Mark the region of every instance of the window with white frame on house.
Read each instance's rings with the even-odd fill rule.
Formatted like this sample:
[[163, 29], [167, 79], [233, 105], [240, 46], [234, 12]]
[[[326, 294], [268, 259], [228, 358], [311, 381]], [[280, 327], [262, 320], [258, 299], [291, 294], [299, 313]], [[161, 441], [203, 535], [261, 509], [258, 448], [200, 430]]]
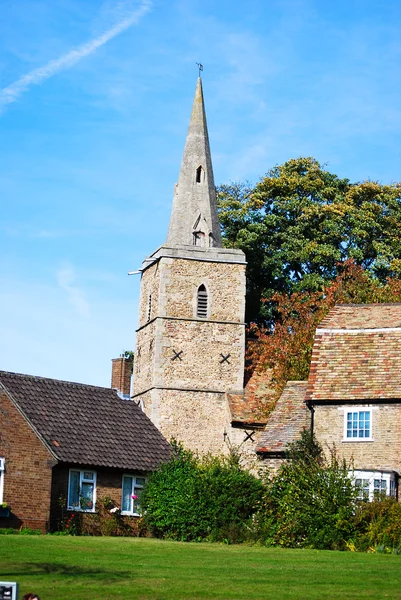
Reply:
[[396, 484], [394, 472], [370, 471], [357, 470], [350, 473], [350, 476], [354, 479], [354, 484], [358, 489], [358, 498], [367, 501], [372, 501], [381, 495], [392, 496], [396, 496]]
[[96, 472], [91, 470], [81, 470], [71, 469], [69, 473], [68, 498], [68, 509], [85, 511], [94, 513], [96, 500]]
[[4, 479], [5, 463], [5, 459], [0, 457], [0, 505], [3, 501], [4, 485]]
[[122, 504], [121, 511], [123, 514], [138, 515], [140, 514], [139, 507], [140, 496], [146, 481], [144, 477], [142, 477], [131, 475], [123, 475], [122, 484]]
[[344, 415], [345, 419], [344, 428], [344, 438], [347, 440], [372, 440], [372, 409], [364, 407], [362, 410], [350, 409], [346, 409]]

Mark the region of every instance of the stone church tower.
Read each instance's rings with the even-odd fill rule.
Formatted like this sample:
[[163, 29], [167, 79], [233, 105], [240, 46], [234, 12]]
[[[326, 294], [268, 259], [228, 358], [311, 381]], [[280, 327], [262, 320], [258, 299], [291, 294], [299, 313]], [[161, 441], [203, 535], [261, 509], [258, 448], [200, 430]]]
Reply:
[[178, 182], [175, 186], [173, 205], [166, 243], [145, 260], [142, 266], [139, 317], [135, 357], [133, 400], [141, 402], [143, 409], [167, 439], [174, 438], [183, 442], [186, 447], [203, 452], [223, 452], [226, 448], [232, 420], [225, 392], [241, 393], [243, 389], [245, 338], [245, 255], [240, 249], [223, 249], [216, 206], [216, 197], [201, 80], [199, 77], [197, 85]]

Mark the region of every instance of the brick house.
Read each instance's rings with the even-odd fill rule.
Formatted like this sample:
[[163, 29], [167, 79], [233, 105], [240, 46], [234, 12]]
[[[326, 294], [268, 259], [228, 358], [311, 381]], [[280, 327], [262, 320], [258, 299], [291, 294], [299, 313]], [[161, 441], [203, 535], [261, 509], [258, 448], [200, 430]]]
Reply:
[[338, 305], [329, 312], [316, 331], [309, 378], [305, 396], [305, 401], [313, 413], [314, 433], [324, 448], [333, 444], [345, 459], [353, 462], [354, 474], [363, 496], [372, 498], [377, 491], [384, 491], [388, 495], [396, 495], [401, 464], [401, 304], [373, 304], [369, 305]]
[[[125, 515], [135, 517], [137, 508], [131, 495], [138, 495], [148, 473], [170, 457], [170, 447], [168, 443], [135, 402], [126, 399], [114, 389], [104, 388], [32, 376], [0, 371], [0, 504], [5, 501], [11, 508], [11, 516], [3, 516], [7, 511], [0, 512], [0, 527], [16, 527], [25, 526], [45, 531], [56, 527], [62, 507], [64, 511], [96, 512], [96, 498], [110, 496]], [[117, 359], [113, 364], [117, 372], [123, 359]]]
[[324, 450], [332, 447], [353, 466], [353, 475], [361, 491], [361, 497], [372, 499], [377, 492], [384, 492], [388, 495], [398, 495], [398, 482], [401, 466], [401, 304], [373, 304], [369, 305], [338, 305], [331, 310], [316, 330], [308, 382], [288, 382], [257, 444], [257, 454], [270, 466], [276, 469], [284, 457], [287, 444], [297, 439], [302, 428], [306, 426], [311, 427]]

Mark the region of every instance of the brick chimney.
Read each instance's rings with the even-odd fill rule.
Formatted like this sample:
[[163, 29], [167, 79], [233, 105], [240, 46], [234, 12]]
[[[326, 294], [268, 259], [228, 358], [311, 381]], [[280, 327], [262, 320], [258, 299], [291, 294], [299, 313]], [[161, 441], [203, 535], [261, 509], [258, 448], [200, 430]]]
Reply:
[[122, 355], [118, 358], [112, 359], [112, 366], [111, 387], [117, 390], [121, 398], [129, 399], [131, 390], [131, 361], [127, 358]]

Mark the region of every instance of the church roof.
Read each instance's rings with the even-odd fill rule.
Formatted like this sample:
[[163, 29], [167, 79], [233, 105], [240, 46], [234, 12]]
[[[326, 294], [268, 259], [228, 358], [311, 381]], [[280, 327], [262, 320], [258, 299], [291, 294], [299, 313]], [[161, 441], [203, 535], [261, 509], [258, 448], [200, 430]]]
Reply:
[[173, 204], [166, 244], [171, 247], [186, 245], [193, 245], [193, 236], [202, 234], [205, 238], [201, 245], [205, 247], [213, 246], [218, 247], [222, 246], [216, 203], [216, 196], [211, 157], [201, 78], [199, 76], [197, 84], [178, 182], [175, 187]]
[[306, 400], [314, 402], [337, 401], [365, 401], [377, 399], [401, 399], [401, 371], [400, 367], [401, 329], [401, 304], [339, 305], [331, 310], [317, 329], [314, 343], [309, 380], [306, 396]]
[[300, 438], [300, 433], [302, 429], [310, 427], [311, 418], [311, 414], [304, 401], [307, 385], [307, 381], [288, 381], [271, 414], [264, 431], [260, 434], [256, 452], [263, 454], [271, 453], [275, 454], [280, 453], [284, 453], [288, 444], [294, 442]]
[[115, 390], [106, 388], [15, 373], [0, 371], [0, 391], [5, 391], [9, 397], [59, 461], [84, 465], [121, 468], [129, 470], [152, 471], [162, 462], [168, 460], [170, 453], [170, 445], [140, 408], [133, 401], [120, 399]]

